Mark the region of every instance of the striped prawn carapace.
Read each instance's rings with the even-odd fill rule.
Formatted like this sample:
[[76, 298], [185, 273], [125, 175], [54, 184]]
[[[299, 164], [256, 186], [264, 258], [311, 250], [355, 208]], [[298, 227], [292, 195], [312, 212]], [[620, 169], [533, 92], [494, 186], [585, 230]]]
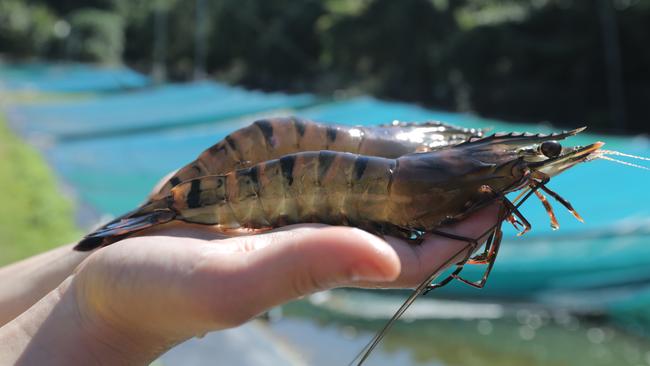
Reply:
[[[506, 201], [504, 194], [527, 187], [543, 186], [550, 177], [584, 160], [602, 145], [598, 143], [584, 148], [561, 148], [557, 151], [548, 152], [550, 144], [579, 132], [575, 131], [550, 135], [496, 135], [465, 142], [453, 147], [426, 152], [407, 154], [394, 159], [325, 150], [290, 154], [225, 174], [208, 175], [188, 180], [173, 187], [168, 195], [152, 200], [128, 216], [89, 235], [78, 244], [77, 249], [87, 250], [119, 240], [126, 235], [157, 224], [173, 220], [212, 225], [226, 234], [239, 229], [263, 230], [296, 223], [318, 222], [339, 225], [353, 225], [378, 234], [385, 234], [418, 241], [425, 233], [437, 232], [438, 226], [459, 220], [496, 200]], [[524, 226], [530, 227], [524, 218], [518, 215]], [[514, 207], [511, 203], [508, 208], [509, 216]]]

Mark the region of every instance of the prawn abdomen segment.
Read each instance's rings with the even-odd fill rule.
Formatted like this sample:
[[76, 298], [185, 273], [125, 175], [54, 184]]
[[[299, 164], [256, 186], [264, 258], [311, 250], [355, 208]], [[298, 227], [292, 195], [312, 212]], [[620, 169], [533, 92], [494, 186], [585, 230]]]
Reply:
[[395, 165], [395, 160], [322, 150], [288, 155], [223, 175], [215, 175], [198, 178], [182, 183], [172, 190], [174, 207], [180, 214], [181, 219], [190, 222], [217, 225], [225, 229], [244, 227], [251, 228], [274, 227], [298, 223], [318, 222], [332, 224], [354, 225], [364, 227], [371, 223], [379, 226], [390, 221], [389, 202], [389, 187]]
[[226, 184], [227, 186], [227, 175], [213, 175], [193, 179], [180, 184], [171, 190], [172, 206], [179, 214], [178, 218], [190, 222], [205, 224], [215, 224], [219, 223], [229, 228], [234, 228], [238, 227], [238, 221], [229, 205]]
[[194, 161], [183, 167], [171, 177], [153, 198], [158, 199], [167, 195], [173, 187], [185, 181], [205, 175], [222, 174], [238, 169], [248, 167], [264, 161], [279, 158], [285, 155], [305, 151], [327, 150], [393, 158], [417, 151], [426, 151], [460, 143], [472, 137], [482, 136], [482, 132], [478, 130], [461, 128], [437, 122], [415, 123], [402, 123], [371, 127], [349, 126], [324, 124], [293, 117], [291, 118], [276, 118], [259, 120], [230, 134], [214, 145], [206, 150]]

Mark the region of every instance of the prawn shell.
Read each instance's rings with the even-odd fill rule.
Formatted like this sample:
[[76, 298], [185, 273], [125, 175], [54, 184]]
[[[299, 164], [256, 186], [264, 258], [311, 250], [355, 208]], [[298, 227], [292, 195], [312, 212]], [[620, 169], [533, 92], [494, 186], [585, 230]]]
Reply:
[[176, 174], [166, 182], [152, 199], [158, 199], [167, 195], [172, 188], [182, 182], [205, 175], [222, 174], [286, 155], [299, 152], [327, 150], [390, 158], [394, 158], [417, 151], [429, 151], [457, 144], [470, 139], [482, 136], [482, 130], [462, 128], [438, 122], [412, 123], [401, 123], [371, 127], [348, 126], [324, 124], [293, 117], [259, 120], [248, 126], [234, 132], [200, 154], [196, 160], [179, 169]]

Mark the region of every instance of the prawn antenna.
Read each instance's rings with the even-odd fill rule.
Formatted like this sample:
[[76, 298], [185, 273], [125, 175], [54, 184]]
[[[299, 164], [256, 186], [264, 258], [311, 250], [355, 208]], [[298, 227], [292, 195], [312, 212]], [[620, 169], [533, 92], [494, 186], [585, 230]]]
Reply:
[[611, 161], [616, 163], [632, 167], [644, 170], [650, 170], [648, 167], [628, 162], [610, 157], [609, 155], [625, 157], [645, 161], [650, 161], [650, 158], [628, 154], [612, 150], [599, 150], [593, 157], [592, 159], [596, 159], [599, 158], [605, 160]]
[[600, 153], [606, 155], [612, 155], [626, 157], [640, 160], [649, 161], [650, 161], [650, 158], [633, 155], [611, 150], [599, 150]]
[[[650, 168], [643, 166], [627, 162], [609, 157], [609, 156], [602, 155], [597, 158], [610, 161], [617, 163], [628, 166], [644, 170], [650, 170]], [[643, 159], [646, 160], [648, 159]]]
[[431, 273], [427, 279], [420, 283], [420, 284], [412, 293], [380, 331], [378, 331], [368, 344], [364, 347], [348, 365], [348, 366], [355, 365], [360, 366], [365, 362], [375, 348], [380, 342], [395, 323], [412, 304], [421, 294], [426, 293], [432, 281], [448, 266], [453, 263], [453, 259], [465, 251], [473, 245], [471, 243], [467, 243], [457, 253], [450, 257], [446, 262], [439, 266]]

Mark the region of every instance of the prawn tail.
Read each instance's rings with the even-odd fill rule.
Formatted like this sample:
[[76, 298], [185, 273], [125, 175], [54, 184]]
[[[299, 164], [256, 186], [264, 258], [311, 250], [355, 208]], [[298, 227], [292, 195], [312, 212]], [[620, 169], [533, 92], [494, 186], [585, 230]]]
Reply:
[[134, 212], [131, 212], [117, 218], [87, 235], [77, 243], [73, 250], [82, 251], [88, 251], [117, 242], [137, 232], [147, 228], [174, 220], [177, 214], [174, 210], [166, 207], [160, 208], [151, 208], [157, 206], [149, 204]]

